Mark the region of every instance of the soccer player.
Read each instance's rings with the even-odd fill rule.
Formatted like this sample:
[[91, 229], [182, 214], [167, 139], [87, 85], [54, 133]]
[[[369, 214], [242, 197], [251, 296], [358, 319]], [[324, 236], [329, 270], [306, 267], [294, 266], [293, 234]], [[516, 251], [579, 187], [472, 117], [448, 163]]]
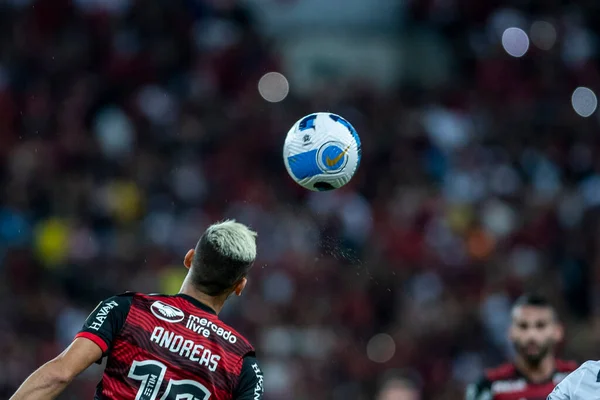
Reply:
[[254, 349], [243, 336], [219, 320], [217, 316], [230, 294], [241, 295], [247, 283], [246, 276], [256, 257], [255, 233], [242, 224], [231, 220], [209, 226], [193, 249], [188, 251], [183, 262], [189, 270], [178, 295], [150, 295], [130, 292], [102, 301], [91, 314], [70, 346], [61, 354], [41, 367], [26, 380], [13, 396], [11, 400], [38, 400], [55, 399], [75, 377], [95, 362], [108, 357], [103, 377], [96, 390], [95, 400], [203, 400], [246, 399], [259, 400], [263, 398], [263, 375], [255, 357]]
[[578, 367], [575, 363], [558, 360], [555, 356], [555, 347], [563, 339], [563, 328], [558, 319], [555, 311], [545, 298], [535, 295], [524, 295], [517, 300], [512, 310], [512, 320], [509, 332], [509, 336], [516, 351], [516, 357], [514, 361], [487, 372], [479, 382], [467, 388], [466, 400], [488, 400], [511, 399], [544, 400], [561, 380]]
[[552, 393], [549, 395], [547, 400], [590, 400], [598, 398], [600, 391], [600, 361], [587, 361], [557, 385]]

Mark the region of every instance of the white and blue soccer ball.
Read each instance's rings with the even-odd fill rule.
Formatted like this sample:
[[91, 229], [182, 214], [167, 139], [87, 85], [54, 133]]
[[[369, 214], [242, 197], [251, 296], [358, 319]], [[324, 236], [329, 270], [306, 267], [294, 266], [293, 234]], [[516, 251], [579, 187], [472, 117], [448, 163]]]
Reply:
[[314, 191], [325, 191], [340, 188], [349, 182], [357, 170], [361, 160], [361, 142], [355, 129], [348, 121], [338, 115], [324, 112], [319, 112], [304, 117], [295, 123], [288, 133], [284, 143], [283, 154], [284, 162], [289, 175], [300, 185], [307, 189]]

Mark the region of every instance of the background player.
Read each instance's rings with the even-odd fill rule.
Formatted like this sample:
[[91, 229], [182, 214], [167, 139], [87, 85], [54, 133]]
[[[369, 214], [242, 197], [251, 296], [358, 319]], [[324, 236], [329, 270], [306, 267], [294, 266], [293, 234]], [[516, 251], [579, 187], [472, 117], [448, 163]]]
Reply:
[[255, 233], [243, 225], [234, 221], [226, 221], [211, 226], [205, 231], [195, 248], [186, 254], [184, 264], [189, 270], [179, 294], [174, 296], [128, 293], [105, 300], [93, 311], [71, 345], [60, 355], [40, 368], [29, 377], [13, 396], [12, 400], [43, 400], [56, 398], [77, 375], [107, 355], [107, 363], [102, 380], [97, 387], [95, 399], [174, 400], [184, 398], [220, 400], [225, 399], [262, 399], [263, 389], [262, 373], [257, 363], [252, 346], [238, 333], [220, 321], [217, 315], [232, 292], [239, 296], [246, 286], [246, 276], [256, 257]]
[[540, 296], [528, 294], [521, 297], [517, 300], [512, 309], [512, 320], [509, 332], [509, 337], [515, 348], [516, 356], [514, 361], [487, 372], [481, 380], [467, 389], [466, 400], [491, 400], [510, 395], [514, 398], [531, 400], [544, 399], [565, 376], [576, 368], [576, 364], [555, 359], [555, 346], [562, 340], [564, 331], [555, 311], [546, 299]]

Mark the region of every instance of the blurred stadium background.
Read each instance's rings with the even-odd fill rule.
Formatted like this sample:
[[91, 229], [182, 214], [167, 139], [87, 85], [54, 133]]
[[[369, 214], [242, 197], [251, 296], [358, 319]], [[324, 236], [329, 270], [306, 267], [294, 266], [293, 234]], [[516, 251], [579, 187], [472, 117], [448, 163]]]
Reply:
[[[476, 379], [484, 367], [504, 360], [512, 352], [505, 339], [511, 300], [529, 288], [551, 295], [569, 329], [562, 356], [580, 361], [600, 357], [599, 290], [600, 144], [594, 91], [600, 87], [596, 48], [600, 23], [599, 3], [591, 0], [74, 0], [6, 0], [0, 3], [0, 140], [2, 196], [0, 206], [0, 398], [7, 398], [32, 370], [64, 348], [98, 301], [122, 290], [176, 292], [184, 272], [180, 260], [209, 222], [232, 216], [258, 229], [260, 254], [245, 296], [228, 307], [221, 317], [255, 341], [265, 372], [268, 399], [373, 399], [387, 377], [398, 376], [410, 383], [391, 400], [462, 399], [465, 383]], [[353, 182], [342, 191], [312, 194], [294, 185], [280, 160], [283, 137], [294, 121], [313, 111], [331, 111], [347, 117], [358, 129], [364, 148], [363, 164]], [[90, 399], [102, 368], [83, 375], [62, 399]]]

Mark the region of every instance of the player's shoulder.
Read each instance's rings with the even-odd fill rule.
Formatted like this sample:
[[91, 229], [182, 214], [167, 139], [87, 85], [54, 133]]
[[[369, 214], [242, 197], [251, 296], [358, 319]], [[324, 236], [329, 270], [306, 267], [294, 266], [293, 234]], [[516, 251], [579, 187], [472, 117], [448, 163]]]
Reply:
[[581, 368], [590, 369], [598, 369], [596, 368], [600, 367], [600, 360], [589, 360], [580, 365]]
[[131, 304], [133, 300], [134, 292], [123, 292], [104, 299], [99, 302], [96, 307], [92, 313], [98, 310], [104, 310], [104, 312], [114, 309], [124, 311], [128, 311]]
[[583, 363], [573, 370], [581, 373], [588, 374], [590, 373], [596, 376], [600, 379], [600, 361], [596, 360], [588, 360]]
[[133, 291], [126, 291], [115, 295], [115, 297], [120, 298], [132, 298], [137, 295], [138, 295], [138, 293]]
[[518, 373], [517, 369], [515, 365], [511, 363], [506, 363], [495, 367], [487, 369], [485, 372], [485, 379], [491, 382], [510, 379], [515, 377]]
[[105, 301], [117, 299], [131, 299], [138, 293], [130, 291], [125, 291], [114, 295], [106, 299]]
[[586, 361], [576, 369], [569, 373], [564, 373], [567, 375], [555, 388], [548, 398], [550, 400], [586, 399], [590, 399], [597, 398], [599, 378], [600, 365], [600, 361]]
[[557, 359], [555, 362], [555, 368], [557, 372], [564, 373], [569, 373], [577, 369], [581, 365], [576, 362], [571, 360], [567, 360]]

